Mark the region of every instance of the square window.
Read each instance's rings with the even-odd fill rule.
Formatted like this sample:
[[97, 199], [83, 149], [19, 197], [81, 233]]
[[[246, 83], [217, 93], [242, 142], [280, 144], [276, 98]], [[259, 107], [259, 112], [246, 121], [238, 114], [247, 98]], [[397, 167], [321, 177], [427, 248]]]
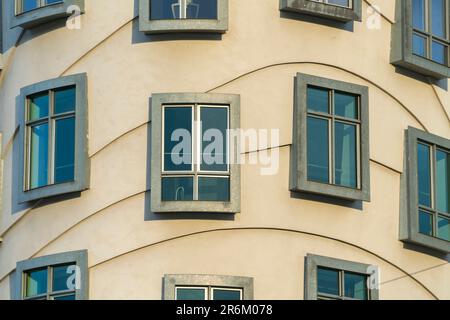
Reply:
[[80, 74], [46, 81], [22, 88], [18, 106], [18, 110], [20, 122], [20, 132], [17, 142], [21, 144], [19, 174], [22, 178], [19, 193], [19, 202], [25, 202], [53, 196], [86, 190], [89, 186], [89, 157], [87, 151], [87, 78], [85, 74]]
[[148, 34], [157, 33], [192, 32], [225, 33], [228, 28], [228, 0], [139, 0], [140, 5], [139, 12], [139, 30]]
[[368, 131], [368, 88], [338, 81], [302, 74], [298, 74], [296, 78], [296, 86], [294, 120], [294, 135], [291, 159], [291, 191], [314, 193], [351, 200], [357, 200], [370, 201]]
[[362, 21], [362, 0], [280, 0], [280, 10], [284, 11], [301, 13], [339, 21], [341, 22], [358, 21]]

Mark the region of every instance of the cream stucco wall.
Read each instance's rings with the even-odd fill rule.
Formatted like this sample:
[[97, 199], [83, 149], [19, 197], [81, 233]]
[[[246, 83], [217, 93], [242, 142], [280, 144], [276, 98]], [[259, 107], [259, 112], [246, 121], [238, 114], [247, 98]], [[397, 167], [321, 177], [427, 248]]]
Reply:
[[[279, 15], [278, 0], [230, 0], [229, 30], [222, 38], [174, 39], [162, 36], [145, 36], [137, 31], [137, 0], [119, 0], [86, 0], [86, 13], [81, 17], [82, 30], [69, 30], [55, 23], [22, 33], [4, 28], [4, 67], [0, 76], [0, 127], [3, 138], [2, 158], [4, 162], [2, 206], [0, 227], [0, 299], [10, 299], [10, 279], [17, 261], [59, 252], [87, 249], [89, 253], [90, 299], [160, 299], [163, 274], [180, 273], [235, 275], [255, 277], [255, 299], [302, 299], [304, 258], [309, 253], [378, 265], [381, 273], [380, 299], [450, 299], [450, 274], [449, 257], [440, 257], [406, 247], [398, 240], [400, 179], [403, 168], [403, 141], [405, 128], [413, 126], [450, 139], [450, 94], [443, 80], [438, 85], [399, 73], [389, 63], [391, 27], [395, 17], [393, 0], [373, 0], [383, 13], [378, 30], [371, 30], [366, 26], [368, 2], [363, 2], [363, 23], [355, 23], [353, 32]], [[280, 129], [280, 170], [275, 176], [261, 176], [259, 165], [242, 165], [242, 210], [232, 220], [210, 219], [171, 219], [170, 215], [161, 217], [149, 212], [148, 142], [149, 97], [156, 92], [210, 92], [241, 94], [241, 124], [243, 128]], [[371, 202], [363, 204], [362, 210], [292, 197], [289, 191], [289, 145], [292, 141], [293, 80], [297, 71], [368, 86], [370, 97]], [[91, 157], [91, 188], [79, 197], [61, 201], [43, 201], [33, 208], [18, 208], [12, 201], [13, 170], [12, 143], [16, 126], [15, 98], [21, 87], [40, 81], [81, 72], [88, 73], [89, 127], [89, 153]]]

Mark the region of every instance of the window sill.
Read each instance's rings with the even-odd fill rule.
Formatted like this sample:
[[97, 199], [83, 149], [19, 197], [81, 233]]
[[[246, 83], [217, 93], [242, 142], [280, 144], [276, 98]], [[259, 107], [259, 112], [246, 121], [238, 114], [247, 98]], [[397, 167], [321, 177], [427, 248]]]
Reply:
[[312, 1], [308, 0], [280, 0], [280, 10], [284, 11], [300, 13], [331, 19], [336, 20], [343, 22], [362, 21], [362, 11], [361, 0], [354, 0], [353, 8], [349, 8], [317, 2]]

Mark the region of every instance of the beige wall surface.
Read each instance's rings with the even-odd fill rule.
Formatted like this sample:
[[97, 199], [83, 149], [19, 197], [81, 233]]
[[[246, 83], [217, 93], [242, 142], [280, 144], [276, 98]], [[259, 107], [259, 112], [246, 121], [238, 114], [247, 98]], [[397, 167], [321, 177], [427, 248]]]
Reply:
[[[90, 299], [160, 299], [163, 274], [180, 273], [234, 275], [255, 277], [255, 299], [303, 299], [304, 259], [307, 253], [378, 265], [381, 277], [380, 299], [450, 299], [450, 257], [442, 257], [408, 247], [398, 240], [400, 195], [400, 179], [403, 168], [404, 130], [410, 125], [450, 139], [450, 94], [443, 81], [436, 83], [400, 74], [389, 62], [392, 23], [395, 19], [394, 0], [363, 1], [363, 22], [354, 24], [353, 31], [279, 15], [278, 0], [229, 0], [229, 31], [220, 38], [204, 36], [194, 39], [146, 36], [138, 31], [135, 0], [86, 0], [86, 13], [81, 17], [81, 30], [72, 30], [59, 26], [43, 26], [20, 34], [15, 30], [2, 31], [9, 43], [18, 43], [4, 49], [4, 67], [0, 76], [0, 129], [2, 133], [3, 187], [0, 229], [0, 299], [10, 299], [10, 278], [17, 261], [66, 251], [87, 249], [89, 254]], [[241, 126], [245, 129], [280, 129], [279, 154], [279, 169], [277, 175], [265, 176], [260, 175], [261, 165], [242, 165], [242, 210], [231, 219], [174, 219], [149, 212], [149, 135], [149, 97], [156, 92], [203, 92], [241, 94]], [[371, 201], [359, 209], [293, 197], [289, 190], [289, 160], [293, 118], [293, 80], [298, 72], [369, 86], [371, 182]], [[88, 78], [89, 124], [89, 154], [91, 158], [91, 186], [79, 197], [62, 201], [44, 201], [33, 207], [18, 207], [12, 200], [13, 171], [12, 144], [16, 127], [15, 100], [21, 87], [48, 79], [86, 71]], [[366, 23], [374, 17], [368, 3], [376, 4], [381, 13], [378, 29], [373, 29]], [[243, 152], [260, 153], [247, 147]]]

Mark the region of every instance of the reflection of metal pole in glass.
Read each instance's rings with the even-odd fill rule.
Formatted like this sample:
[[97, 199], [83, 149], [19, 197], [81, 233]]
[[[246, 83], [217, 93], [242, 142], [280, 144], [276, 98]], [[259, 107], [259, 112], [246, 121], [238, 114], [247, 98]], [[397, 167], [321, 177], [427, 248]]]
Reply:
[[172, 14], [174, 19], [198, 18], [200, 5], [196, 3], [193, 2], [193, 0], [178, 0], [178, 3], [175, 3], [171, 5], [172, 9]]
[[176, 191], [175, 200], [179, 201], [180, 200], [184, 200], [184, 191], [185, 193], [184, 187], [180, 186], [176, 189]]

